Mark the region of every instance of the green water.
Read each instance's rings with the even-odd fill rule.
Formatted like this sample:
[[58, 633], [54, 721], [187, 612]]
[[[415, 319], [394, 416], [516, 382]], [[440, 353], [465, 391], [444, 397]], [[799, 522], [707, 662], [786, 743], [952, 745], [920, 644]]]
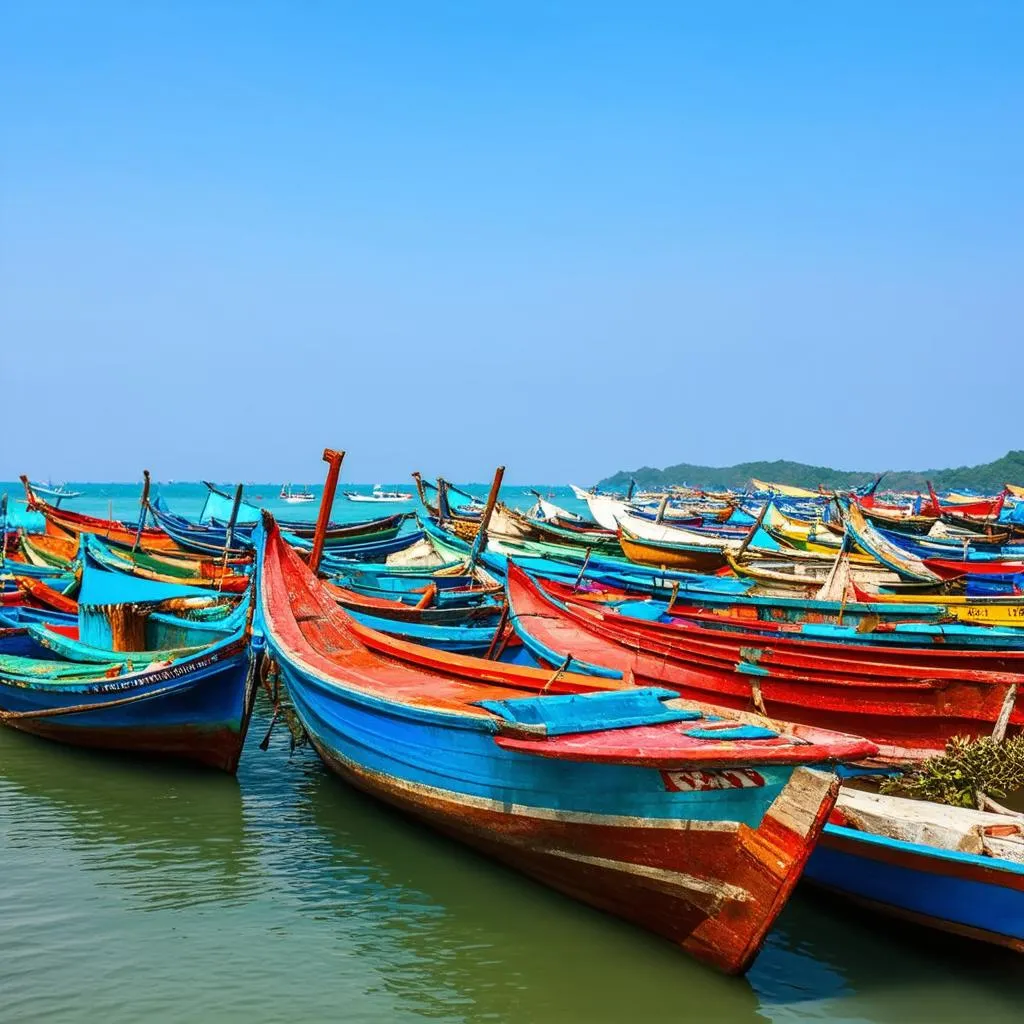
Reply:
[[847, 911], [808, 892], [792, 901], [748, 979], [724, 979], [642, 931], [567, 900], [381, 808], [333, 778], [308, 749], [289, 754], [286, 731], [275, 732], [269, 752], [258, 750], [267, 716], [259, 709], [237, 779], [75, 751], [0, 728], [0, 1021], [20, 1021], [320, 1021], [786, 1021], [1020, 1020], [1024, 964], [1012, 955], [943, 939]]
[[[1024, 959], [854, 913], [811, 892], [797, 893], [747, 979], [725, 979], [689, 960], [661, 940], [555, 894], [385, 810], [346, 788], [306, 749], [289, 756], [286, 731], [279, 728], [267, 753], [257, 749], [267, 724], [260, 707], [237, 779], [71, 750], [0, 728], [0, 1020], [133, 1022], [216, 1021], [539, 1021], [1019, 1021], [1024, 1000]], [[129, 517], [137, 513], [137, 485], [91, 485], [70, 507], [86, 513]], [[198, 484], [175, 484], [162, 488], [172, 509], [197, 515], [206, 491]], [[348, 521], [385, 512], [338, 500], [333, 516]], [[246, 492], [275, 508], [276, 486], [256, 485]], [[533, 499], [522, 487], [503, 496], [522, 507]], [[555, 499], [572, 510], [582, 507], [560, 488]], [[285, 514], [314, 516], [315, 508], [281, 506]]]

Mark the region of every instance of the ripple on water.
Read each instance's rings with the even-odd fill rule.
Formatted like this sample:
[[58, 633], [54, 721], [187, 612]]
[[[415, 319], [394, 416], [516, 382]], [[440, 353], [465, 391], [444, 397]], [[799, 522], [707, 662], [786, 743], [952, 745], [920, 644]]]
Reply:
[[650, 935], [559, 896], [419, 827], [345, 787], [307, 749], [290, 754], [283, 729], [265, 754], [256, 748], [265, 727], [256, 722], [237, 779], [73, 751], [0, 730], [0, 855], [5, 897], [0, 922], [0, 985], [7, 1020], [80, 1020], [83, 1006], [108, 1024], [132, 1021], [265, 1021], [337, 1018], [356, 1021], [659, 1021], [836, 1020], [949, 1019], [950, 1008], [990, 1019], [1019, 1019], [1019, 976], [987, 951], [981, 958], [900, 933], [872, 918], [851, 918], [808, 894], [790, 904], [747, 981], [721, 978]]

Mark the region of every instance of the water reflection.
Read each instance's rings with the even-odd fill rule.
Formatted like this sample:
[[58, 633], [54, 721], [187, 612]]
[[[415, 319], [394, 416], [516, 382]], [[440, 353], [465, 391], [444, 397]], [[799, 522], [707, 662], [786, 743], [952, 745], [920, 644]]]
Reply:
[[304, 914], [330, 917], [345, 933], [346, 945], [378, 970], [382, 985], [399, 1006], [426, 1017], [465, 1020], [757, 1020], [757, 1000], [747, 981], [726, 978], [698, 965], [660, 939], [551, 892], [411, 822], [344, 785], [310, 756], [291, 769], [298, 774], [294, 816], [285, 827], [303, 834], [300, 862], [283, 851], [275, 867], [286, 875]]
[[96, 872], [98, 885], [116, 885], [122, 894], [139, 901], [146, 910], [244, 898], [246, 874], [254, 860], [243, 839], [242, 798], [237, 780], [224, 774], [70, 748], [0, 728], [0, 814], [4, 819], [6, 837], [13, 851], [56, 842], [67, 845], [85, 869]]
[[[261, 707], [242, 760], [239, 778], [81, 752], [0, 729], [0, 867], [9, 890], [0, 922], [0, 990], [13, 1017], [73, 1015], [86, 990], [94, 1013], [108, 1021], [218, 1019], [257, 1022], [296, 1019], [495, 1021], [773, 1021], [1017, 1020], [1024, 987], [1021, 959], [985, 947], [957, 944], [803, 893], [789, 905], [747, 980], [725, 979], [651, 935], [560, 896], [408, 821], [342, 784], [306, 749], [290, 757], [285, 729], [278, 730], [267, 754], [257, 750], [267, 721]], [[104, 974], [98, 974], [96, 950], [103, 950]]]

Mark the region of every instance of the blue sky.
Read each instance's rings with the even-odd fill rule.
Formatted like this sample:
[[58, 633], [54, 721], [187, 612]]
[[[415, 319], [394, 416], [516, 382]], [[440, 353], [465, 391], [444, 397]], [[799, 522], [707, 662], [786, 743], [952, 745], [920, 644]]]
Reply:
[[373, 3], [19, 3], [5, 4], [0, 54], [0, 368], [6, 422], [0, 479], [22, 472], [79, 479], [136, 479], [143, 465], [165, 478], [316, 479], [323, 445], [348, 448], [347, 479], [400, 479], [411, 469], [482, 480], [500, 460], [512, 481], [586, 481], [633, 466], [791, 458], [849, 468], [920, 468], [985, 461], [1021, 445], [1019, 357], [1024, 319], [1024, 63], [1019, 60], [1024, 4]]

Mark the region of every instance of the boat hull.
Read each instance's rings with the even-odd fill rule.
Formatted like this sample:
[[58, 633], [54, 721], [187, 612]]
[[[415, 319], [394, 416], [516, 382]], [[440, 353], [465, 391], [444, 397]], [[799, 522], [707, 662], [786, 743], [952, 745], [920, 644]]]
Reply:
[[20, 731], [71, 745], [184, 760], [234, 773], [240, 757], [255, 694], [254, 654], [242, 639], [157, 671], [107, 679], [82, 680], [78, 686], [27, 686], [0, 674], [0, 722]]
[[[398, 773], [395, 759], [375, 749], [374, 768], [351, 757], [353, 749], [367, 749], [354, 738], [330, 738], [337, 726], [311, 716], [311, 707], [302, 700], [302, 685], [292, 676], [287, 685], [301, 720], [324, 763], [349, 784], [561, 892], [660, 934], [700, 959], [729, 974], [743, 973], [755, 958], [768, 931], [799, 878], [814, 841], [834, 803], [839, 784], [833, 776], [804, 768], [788, 769], [781, 785], [759, 790], [738, 788], [710, 793], [678, 794], [697, 798], [680, 803], [704, 805], [703, 815], [657, 820], [606, 810], [582, 811], [564, 807], [554, 798], [547, 807], [522, 803], [496, 790], [489, 795], [458, 792]], [[570, 792], [582, 786], [598, 792], [598, 766], [556, 762], [550, 785], [553, 798], [562, 782]], [[551, 771], [542, 760], [506, 754], [501, 778]], [[736, 801], [749, 804], [739, 815], [758, 818], [756, 825], [725, 819], [737, 813]], [[535, 789], [537, 779], [519, 778], [520, 800]], [[717, 805], [723, 818], [707, 817], [707, 804]], [[451, 752], [434, 756], [439, 763], [453, 764]], [[757, 806], [767, 793], [775, 795], [766, 806]]]
[[832, 824], [827, 826], [805, 870], [808, 881], [880, 912], [939, 930], [1024, 952], [1024, 867], [980, 856], [898, 842]]

